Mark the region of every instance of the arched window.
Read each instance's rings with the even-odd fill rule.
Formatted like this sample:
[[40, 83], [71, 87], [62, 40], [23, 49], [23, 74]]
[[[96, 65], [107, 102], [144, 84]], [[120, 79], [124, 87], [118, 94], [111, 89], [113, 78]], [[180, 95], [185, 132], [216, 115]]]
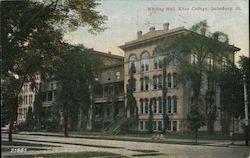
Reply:
[[154, 90], [157, 89], [157, 77], [155, 76], [153, 76], [153, 88]]
[[142, 78], [140, 78], [141, 91], [145, 90], [144, 89], [144, 79]]
[[176, 113], [177, 111], [177, 96], [173, 96], [173, 112]]
[[153, 56], [154, 69], [159, 69], [159, 55], [156, 51], [155, 53], [154, 51]]
[[145, 114], [148, 114], [148, 105], [149, 107], [148, 103], [148, 99], [146, 97], [145, 102]]
[[174, 88], [177, 87], [177, 74], [175, 73], [173, 73], [173, 86]]
[[142, 115], [144, 110], [143, 109], [144, 107], [143, 103], [143, 99], [140, 99], [140, 112]]
[[149, 57], [149, 53], [148, 52], [144, 52], [141, 57], [141, 72], [144, 72], [149, 70], [149, 60], [148, 62]]
[[[129, 71], [131, 71], [132, 70], [135, 74], [136, 70], [136, 61], [137, 59], [135, 55], [133, 55], [129, 57]], [[133, 67], [133, 71], [132, 69]]]
[[170, 103], [172, 103], [171, 98], [172, 97], [168, 96], [167, 101], [167, 112], [170, 113], [172, 112], [171, 108], [172, 104]]
[[211, 55], [208, 55], [207, 60], [207, 64], [208, 68], [207, 66], [208, 70], [208, 71], [212, 71], [214, 63], [214, 61]]

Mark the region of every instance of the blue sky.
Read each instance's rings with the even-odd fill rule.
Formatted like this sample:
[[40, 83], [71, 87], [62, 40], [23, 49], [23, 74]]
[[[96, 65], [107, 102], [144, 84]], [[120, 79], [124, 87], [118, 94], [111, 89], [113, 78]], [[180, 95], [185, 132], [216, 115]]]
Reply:
[[[162, 24], [166, 22], [170, 22], [170, 29], [182, 26], [189, 28], [194, 24], [202, 20], [207, 20], [210, 27], [209, 29], [211, 32], [220, 31], [227, 33], [229, 36], [229, 43], [232, 44], [242, 49], [236, 54], [236, 61], [241, 54], [249, 56], [249, 15], [248, 11], [249, 7], [248, 0], [185, 0], [139, 0], [99, 0], [100, 4], [96, 9], [102, 14], [109, 17], [104, 26], [108, 28], [103, 32], [96, 35], [93, 35], [87, 32], [87, 28], [78, 28], [76, 31], [65, 34], [65, 40], [72, 44], [83, 44], [87, 47], [97, 50], [105, 52], [111, 51], [114, 54], [123, 55], [123, 51], [117, 47], [128, 41], [136, 39], [136, 32], [140, 30], [144, 33], [148, 32], [149, 27], [153, 26], [157, 29], [162, 29]], [[224, 10], [214, 10], [218, 8], [222, 9], [224, 6]], [[185, 8], [190, 10], [180, 10], [180, 8]], [[150, 11], [149, 8], [153, 9], [156, 11]], [[225, 10], [225, 8], [231, 9], [233, 10]]]

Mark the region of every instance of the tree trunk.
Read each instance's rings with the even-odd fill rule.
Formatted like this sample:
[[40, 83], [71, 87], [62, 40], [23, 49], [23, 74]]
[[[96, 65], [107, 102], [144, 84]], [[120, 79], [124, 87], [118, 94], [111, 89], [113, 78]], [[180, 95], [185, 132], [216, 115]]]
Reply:
[[198, 141], [198, 129], [196, 129], [195, 132], [195, 143], [199, 142]]
[[[18, 100], [19, 93], [20, 93], [23, 86], [24, 82], [26, 79], [26, 77], [22, 77], [21, 83], [19, 88], [16, 94], [16, 98], [14, 102], [11, 106], [11, 110], [10, 121], [9, 131], [8, 138], [9, 136], [9, 141], [12, 142], [12, 131], [14, 126], [14, 122], [17, 116]], [[24, 76], [26, 76], [25, 74]]]
[[166, 103], [167, 87], [167, 78], [166, 80], [167, 74], [167, 66], [164, 60], [163, 67], [163, 87], [162, 92], [163, 90], [162, 94], [163, 102], [163, 123], [164, 127], [163, 125], [163, 131], [161, 132], [165, 133], [167, 128], [168, 122], [167, 123], [166, 108]]
[[63, 114], [64, 122], [64, 136], [67, 137], [68, 137], [68, 113], [66, 110]]
[[8, 138], [9, 136], [9, 142], [12, 142], [12, 133], [14, 126], [14, 122], [17, 116], [17, 111], [18, 99], [18, 95], [17, 95], [15, 100], [13, 104], [12, 104], [10, 120], [9, 131]]

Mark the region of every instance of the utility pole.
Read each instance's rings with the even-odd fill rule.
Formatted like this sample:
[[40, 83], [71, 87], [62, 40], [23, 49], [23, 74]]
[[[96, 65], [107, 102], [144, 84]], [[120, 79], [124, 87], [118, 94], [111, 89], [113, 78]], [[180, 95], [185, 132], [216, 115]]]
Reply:
[[244, 118], [245, 122], [245, 145], [248, 146], [248, 128], [249, 124], [248, 113], [248, 104], [247, 95], [246, 80], [246, 76], [247, 75], [243, 74], [243, 78], [244, 90], [244, 98], [245, 112], [245, 120]]

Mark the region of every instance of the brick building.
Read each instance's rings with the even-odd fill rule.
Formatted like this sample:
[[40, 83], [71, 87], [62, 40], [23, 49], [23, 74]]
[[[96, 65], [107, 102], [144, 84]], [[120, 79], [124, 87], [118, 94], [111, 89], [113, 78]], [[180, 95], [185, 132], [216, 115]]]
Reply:
[[[169, 29], [169, 23], [164, 23], [162, 30], [156, 30], [155, 27], [150, 27], [149, 32], [142, 34], [142, 30], [137, 32], [137, 39], [127, 42], [119, 47], [125, 52], [124, 63], [124, 88], [128, 84], [129, 76], [129, 72], [132, 64], [135, 65], [134, 77], [136, 82], [133, 94], [136, 100], [139, 111], [139, 120], [138, 129], [141, 131], [145, 131], [149, 130], [149, 106], [152, 106], [153, 118], [153, 131], [161, 131], [163, 128], [163, 108], [162, 93], [163, 83], [162, 60], [164, 57], [160, 55], [156, 48], [165, 40], [178, 35], [187, 33], [191, 31], [184, 28], [185, 27], [180, 27], [172, 29]], [[187, 123], [187, 115], [190, 110], [191, 99], [192, 95], [190, 89], [187, 85], [183, 85], [177, 82], [178, 73], [177, 72], [178, 64], [172, 62], [167, 68], [167, 79], [168, 83], [167, 102], [166, 112], [170, 119], [169, 125], [167, 128], [168, 131], [176, 131], [183, 132], [188, 130]], [[230, 45], [228, 45], [228, 52], [226, 52], [226, 58], [234, 62], [234, 53], [240, 49]], [[215, 66], [221, 67], [224, 64], [208, 56], [207, 58], [208, 64], [211, 68]], [[219, 87], [213, 83], [216, 88], [216, 93], [214, 96], [215, 102], [217, 109], [220, 109], [220, 100]], [[201, 91], [202, 95], [204, 95], [208, 89], [208, 82], [207, 79]], [[215, 130], [220, 130], [220, 117], [218, 114], [217, 121], [215, 124]], [[186, 59], [191, 62], [195, 62], [196, 57], [192, 55]], [[131, 114], [128, 109], [128, 115], [132, 115]], [[125, 90], [125, 96], [127, 93], [125, 88]], [[126, 106], [126, 99], [125, 104]]]

